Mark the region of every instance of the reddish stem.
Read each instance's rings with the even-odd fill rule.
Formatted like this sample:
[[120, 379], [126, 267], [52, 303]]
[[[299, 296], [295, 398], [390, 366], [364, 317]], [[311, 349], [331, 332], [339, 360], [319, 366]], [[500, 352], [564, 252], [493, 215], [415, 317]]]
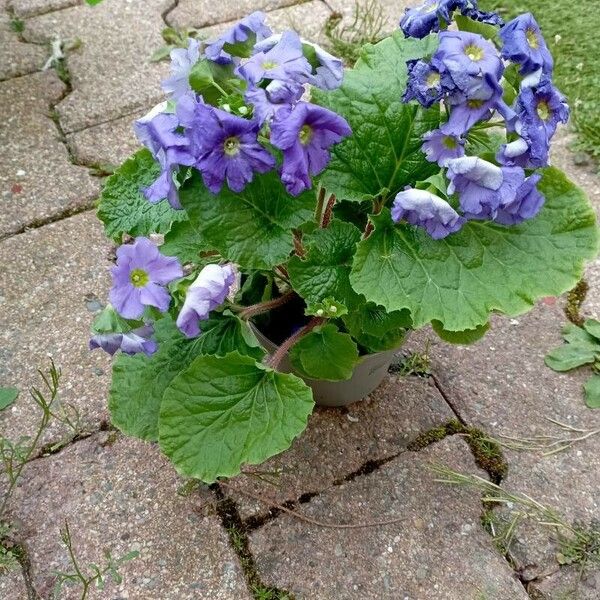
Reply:
[[240, 312], [240, 318], [247, 320], [253, 316], [263, 313], [278, 307], [290, 301], [295, 296], [295, 292], [291, 291], [279, 297], [265, 302], [249, 306]]
[[326, 206], [323, 216], [321, 226], [323, 228], [327, 228], [331, 220], [334, 206], [336, 201], [336, 197], [332, 194], [329, 199]]
[[274, 354], [268, 359], [267, 364], [274, 369], [278, 369], [277, 368], [289, 350], [303, 337], [316, 327], [324, 322], [326, 320], [321, 317], [314, 317], [309, 323], [300, 329], [282, 343]]

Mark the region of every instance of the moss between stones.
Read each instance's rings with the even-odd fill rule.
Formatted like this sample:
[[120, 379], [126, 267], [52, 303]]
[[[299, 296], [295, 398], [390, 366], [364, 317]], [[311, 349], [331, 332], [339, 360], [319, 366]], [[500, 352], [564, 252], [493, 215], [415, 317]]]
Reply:
[[487, 472], [492, 482], [499, 484], [504, 478], [508, 470], [508, 466], [505, 460], [500, 446], [479, 429], [464, 425], [457, 420], [451, 420], [445, 424], [427, 431], [421, 434], [406, 447], [410, 451], [418, 451], [451, 435], [462, 435], [469, 446], [477, 465]]
[[567, 318], [576, 325], [581, 326], [583, 325], [584, 319], [580, 314], [580, 310], [589, 290], [589, 284], [582, 278], [578, 283], [567, 295], [567, 303], [564, 310]]

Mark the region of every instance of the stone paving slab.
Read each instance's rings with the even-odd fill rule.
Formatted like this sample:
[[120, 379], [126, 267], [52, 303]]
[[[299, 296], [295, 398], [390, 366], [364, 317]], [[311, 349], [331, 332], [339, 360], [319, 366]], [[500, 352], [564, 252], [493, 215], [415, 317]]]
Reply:
[[11, 30], [10, 23], [10, 18], [3, 13], [0, 17], [0, 80], [8, 79], [13, 77], [25, 75], [40, 70], [46, 61], [48, 52], [45, 47], [28, 44], [21, 41], [17, 33]]
[[78, 163], [88, 165], [119, 165], [140, 147], [133, 131], [133, 121], [148, 111], [142, 111], [67, 135], [67, 142]]
[[0, 146], [2, 150], [0, 161], [0, 186], [1, 192], [0, 207], [0, 239], [33, 223], [56, 217], [74, 210], [91, 207], [99, 189], [99, 180], [89, 175], [87, 169], [73, 165], [70, 161], [66, 147], [60, 140], [58, 130], [49, 115], [49, 106], [60, 99], [65, 90], [64, 84], [58, 79], [53, 70], [13, 79], [0, 83], [0, 113], [3, 117], [0, 121]]
[[[502, 435], [522, 438], [541, 434], [556, 435], [562, 433], [559, 427], [549, 422], [548, 417], [582, 429], [600, 429], [600, 412], [588, 409], [584, 402], [582, 386], [591, 372], [585, 369], [559, 374], [544, 365], [544, 355], [562, 342], [560, 331], [565, 321], [562, 300], [549, 299], [539, 304], [531, 313], [515, 319], [492, 318], [492, 329], [483, 340], [471, 346], [463, 347], [436, 342], [432, 334], [430, 352], [433, 371], [453, 406], [468, 423], [479, 427], [498, 440]], [[559, 512], [569, 523], [578, 520], [588, 523], [594, 518], [600, 518], [600, 503], [598, 499], [598, 475], [600, 471], [600, 436], [595, 436], [562, 453], [544, 457], [541, 452], [519, 452], [508, 448], [504, 450], [509, 469], [503, 484], [507, 489], [524, 493]], [[525, 581], [556, 572], [559, 566], [555, 558], [557, 549], [554, 531], [524, 524], [520, 529], [510, 552]], [[428, 334], [424, 331], [412, 337], [408, 345], [416, 350], [422, 349]]]
[[[74, 542], [74, 550], [82, 565], [103, 560], [103, 551], [106, 547], [117, 557], [137, 549], [141, 556], [123, 566], [124, 583], [108, 585], [104, 592], [94, 593], [93, 598], [111, 600], [118, 598], [133, 600], [188, 600], [202, 598], [214, 600], [245, 600], [250, 598], [240, 566], [218, 518], [210, 509], [214, 499], [210, 492], [198, 491], [193, 496], [183, 497], [177, 493], [183, 482], [155, 445], [119, 436], [115, 441], [110, 434], [97, 434], [88, 439], [69, 446], [57, 455], [37, 460], [30, 464], [22, 484], [14, 495], [14, 515], [19, 521], [33, 567], [34, 580], [39, 591], [45, 599], [53, 584], [52, 570], [71, 570], [67, 555], [60, 542], [59, 532], [67, 519]], [[63, 599], [79, 598], [81, 593], [71, 589]]]
[[169, 25], [180, 29], [189, 28], [200, 28], [220, 23], [237, 20], [257, 10], [270, 11], [292, 5], [297, 4], [299, 0], [224, 0], [216, 4], [208, 0], [180, 0], [172, 11], [167, 14], [166, 20]]
[[299, 600], [414, 600], [431, 599], [474, 600], [484, 598], [496, 600], [517, 600], [529, 598], [507, 563], [493, 548], [489, 537], [480, 526], [481, 503], [478, 495], [470, 490], [451, 488], [436, 482], [429, 466], [430, 462], [442, 463], [463, 471], [478, 472], [466, 444], [455, 436], [417, 453], [407, 452], [372, 473], [331, 489], [299, 507], [303, 514], [328, 523], [361, 523], [406, 517], [405, 521], [392, 525], [346, 530], [317, 527], [287, 515], [269, 522], [250, 536], [250, 547], [256, 558], [259, 572], [265, 583], [288, 589]]
[[82, 46], [68, 55], [67, 64], [72, 80], [73, 91], [57, 105], [62, 127], [68, 133], [108, 121], [161, 101], [163, 97], [159, 82], [168, 74], [168, 62], [150, 63], [149, 59], [153, 52], [164, 44], [160, 32], [166, 26], [161, 15], [171, 4], [168, 0], [105, 0], [96, 6], [81, 5], [29, 19], [25, 33], [26, 39], [36, 42], [47, 41], [58, 35], [62, 39], [80, 38]]
[[[313, 0], [300, 4], [268, 12], [266, 22], [276, 33], [291, 28], [307, 39], [322, 44], [327, 43], [323, 31], [324, 26], [331, 13], [329, 7], [321, 0]], [[236, 20], [203, 29], [200, 34], [203, 38], [209, 40], [219, 35], [225, 30], [235, 23]]]
[[[46, 370], [51, 356], [62, 371], [61, 400], [73, 404], [81, 413], [84, 422], [96, 427], [105, 416], [110, 374], [110, 357], [101, 351], [89, 352], [87, 345], [93, 312], [100, 308], [109, 288], [108, 256], [111, 248], [93, 211], [91, 211], [0, 241], [0, 380], [4, 386], [17, 386], [23, 393], [11, 409], [0, 414], [0, 429], [12, 439], [23, 433], [31, 433], [38, 419], [36, 407], [26, 393], [30, 385], [38, 385], [37, 368]], [[50, 430], [53, 439], [68, 432], [63, 428]]]
[[81, 4], [81, 0], [9, 0], [8, 5], [17, 18], [26, 18], [55, 11]]
[[[383, 0], [374, 0], [372, 4], [372, 10], [381, 20], [381, 28], [378, 34], [382, 37], [389, 35], [398, 28], [400, 19], [404, 14], [405, 8], [417, 6], [421, 3], [411, 0], [392, 0], [391, 2]], [[343, 15], [343, 19], [342, 24], [349, 27], [354, 23], [356, 2], [353, 0], [326, 0], [333, 11]], [[359, 21], [358, 26], [364, 28], [364, 24]], [[363, 1], [360, 6], [365, 6]]]
[[21, 572], [19, 567], [16, 570], [0, 575], [0, 598], [7, 600], [27, 600], [27, 592]]
[[303, 494], [320, 492], [358, 470], [369, 461], [378, 461], [398, 454], [422, 432], [444, 424], [455, 417], [435, 387], [431, 386], [428, 381], [414, 377], [400, 377], [392, 375], [367, 399], [349, 406], [346, 414], [338, 409], [317, 409], [310, 419], [308, 428], [294, 443], [290, 450], [273, 458], [257, 468], [259, 474], [269, 474], [261, 478], [247, 475], [232, 479], [229, 483], [241, 492], [226, 491], [235, 498], [242, 519], [265, 514], [269, 505], [255, 501], [242, 492], [247, 492], [267, 498], [278, 504], [296, 500]]

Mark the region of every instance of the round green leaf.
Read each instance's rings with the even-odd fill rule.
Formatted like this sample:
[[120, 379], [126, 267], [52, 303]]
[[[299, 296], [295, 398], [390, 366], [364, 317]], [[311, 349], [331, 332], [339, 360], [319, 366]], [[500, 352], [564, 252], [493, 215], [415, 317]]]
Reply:
[[166, 200], [152, 204], [142, 194], [140, 190], [150, 185], [160, 175], [160, 168], [147, 149], [142, 149], [125, 161], [117, 171], [107, 179], [99, 200], [97, 216], [104, 224], [106, 235], [119, 243], [124, 233], [134, 236], [144, 236], [153, 233], [166, 233], [173, 223], [187, 219], [185, 211], [173, 209]]
[[368, 238], [359, 243], [350, 277], [353, 288], [368, 300], [384, 306], [388, 311], [409, 309], [415, 328], [437, 319], [446, 331], [460, 331], [476, 328], [488, 322], [491, 311], [499, 311], [513, 316], [528, 311], [540, 297], [559, 295], [572, 288], [582, 275], [584, 260], [594, 258], [597, 252], [598, 233], [594, 211], [582, 191], [573, 184], [556, 168], [545, 169], [539, 188], [546, 198], [546, 203], [538, 216], [517, 226], [505, 227], [488, 222], [469, 221], [461, 231], [441, 240], [433, 240], [422, 229], [402, 224], [394, 224], [387, 209], [373, 219], [375, 230]]
[[407, 81], [406, 60], [422, 57], [434, 51], [437, 43], [434, 36], [422, 40], [408, 39], [399, 31], [373, 46], [369, 44], [363, 48], [361, 57], [353, 69], [346, 71], [342, 86], [331, 92], [313, 90], [313, 100], [343, 116], [352, 128], [353, 134], [332, 149], [332, 160], [320, 180], [324, 187], [340, 199], [360, 201], [381, 196], [390, 196], [439, 170], [437, 166], [427, 161], [421, 151], [422, 136], [439, 125], [439, 106], [426, 111], [414, 104], [404, 104], [402, 100]]
[[289, 197], [276, 172], [253, 176], [254, 180], [239, 194], [231, 191], [224, 185], [220, 193], [215, 195], [206, 189], [198, 173], [194, 172], [180, 189], [180, 200], [199, 235], [209, 246], [216, 249], [229, 260], [247, 269], [268, 269], [287, 260], [293, 248], [292, 230], [311, 218], [316, 199], [313, 191], [308, 191], [295, 198]]
[[314, 304], [322, 301], [326, 298], [334, 299], [349, 308], [356, 306], [360, 302], [360, 298], [350, 285], [349, 276], [357, 244], [361, 236], [360, 231], [353, 224], [338, 220], [333, 220], [327, 228], [318, 230], [302, 239], [307, 248], [306, 258], [302, 259], [297, 256], [292, 257], [288, 264], [288, 271], [293, 288], [309, 303]]
[[17, 388], [9, 387], [0, 387], [0, 410], [4, 410], [15, 402], [19, 395], [19, 391]]
[[285, 450], [305, 428], [314, 404], [311, 390], [296, 376], [277, 372], [258, 364], [251, 358], [235, 352], [223, 357], [199, 356], [186, 370], [175, 378], [165, 392], [160, 412], [159, 439], [161, 449], [173, 462], [179, 473], [210, 483], [221, 477], [230, 477], [238, 474], [243, 464], [259, 464], [271, 456]]
[[600, 374], [594, 374], [584, 385], [585, 394], [586, 398], [586, 403], [589, 408], [600, 408]]
[[333, 381], [346, 380], [351, 377], [359, 356], [357, 347], [350, 335], [340, 332], [334, 324], [327, 324], [316, 328], [298, 341], [290, 350], [289, 357], [294, 369], [302, 376], [312, 379]]
[[561, 372], [570, 370], [584, 365], [593, 363], [596, 359], [597, 351], [587, 345], [574, 342], [556, 348], [546, 355], [545, 360], [546, 365], [552, 369]]
[[109, 399], [109, 406], [112, 422], [125, 433], [146, 440], [156, 440], [158, 436], [158, 414], [164, 391], [176, 375], [188, 367], [196, 357], [205, 354], [213, 354], [222, 356], [235, 350], [260, 360], [264, 356], [264, 352], [246, 323], [233, 316], [214, 314], [210, 319], [202, 324], [202, 333], [198, 338], [188, 339], [178, 330], [173, 320], [168, 316], [155, 323], [155, 335], [159, 345], [158, 351], [150, 357], [143, 354], [131, 356], [121, 353], [116, 358], [113, 364], [113, 376]]
[[441, 325], [439, 321], [432, 321], [432, 328], [441, 339], [451, 344], [468, 345], [476, 342], [484, 337], [490, 327], [489, 322], [475, 328], [462, 331], [446, 331]]

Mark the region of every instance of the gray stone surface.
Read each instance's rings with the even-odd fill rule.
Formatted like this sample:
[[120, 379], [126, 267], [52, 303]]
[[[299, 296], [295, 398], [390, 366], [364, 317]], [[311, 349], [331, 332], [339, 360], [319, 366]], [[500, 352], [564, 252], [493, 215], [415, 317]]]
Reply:
[[224, 0], [216, 4], [207, 0], [180, 0], [173, 10], [169, 11], [165, 19], [169, 25], [179, 28], [201, 28], [220, 23], [237, 20], [257, 10], [268, 11], [296, 4], [299, 0]]
[[402, 451], [420, 433], [448, 422], [454, 415], [435, 387], [430, 386], [428, 381], [414, 377], [389, 376], [366, 400], [351, 405], [346, 413], [337, 409], [317, 409], [311, 418], [307, 430], [295, 441], [290, 450], [268, 461], [256, 469], [259, 474], [269, 473], [270, 484], [255, 475], [243, 475], [228, 482], [243, 492], [228, 491], [237, 501], [242, 518], [266, 513], [268, 506], [244, 495], [243, 491], [259, 495], [279, 503], [296, 500], [303, 494], [319, 492], [361, 468], [365, 463], [393, 456]]
[[[296, 31], [308, 40], [324, 44], [325, 40], [323, 29], [325, 23], [331, 12], [327, 5], [321, 0], [312, 0], [312, 1], [272, 11], [267, 14], [266, 22], [276, 33], [289, 28]], [[219, 35], [236, 21], [205, 28], [201, 32], [202, 37], [209, 40]]]
[[[388, 3], [384, 0], [374, 0], [372, 12], [380, 19], [381, 23], [380, 36], [388, 35], [397, 29], [400, 19], [404, 13], [406, 7], [417, 6], [421, 3], [411, 0], [394, 0]], [[327, 0], [327, 2], [335, 12], [341, 13], [343, 17], [342, 25], [350, 26], [354, 23], [356, 2], [353, 0]], [[365, 23], [359, 21], [357, 24], [364, 32]]]
[[0, 113], [3, 117], [0, 121], [0, 187], [1, 191], [0, 238], [40, 221], [92, 205], [99, 189], [99, 181], [89, 175], [87, 169], [73, 165], [70, 161], [67, 150], [61, 141], [55, 125], [49, 116], [49, 106], [58, 100], [64, 92], [64, 86], [52, 71], [11, 79], [0, 84]]
[[[432, 369], [453, 405], [467, 422], [480, 427], [494, 437], [501, 440], [502, 435], [521, 438], [539, 435], [558, 435], [566, 433], [547, 419], [554, 419], [577, 428], [600, 429], [600, 413], [588, 409], [584, 403], [582, 385], [591, 372], [586, 369], [559, 374], [544, 365], [544, 355], [562, 342], [560, 331], [565, 321], [562, 300], [547, 299], [528, 314], [515, 319], [493, 318], [491, 332], [481, 341], [469, 347], [450, 346], [434, 340], [430, 350]], [[564, 452], [550, 456], [542, 456], [542, 452], [519, 452], [506, 447], [505, 454], [510, 469], [502, 485], [508, 489], [526, 494], [559, 512], [569, 523], [578, 520], [588, 523], [594, 518], [600, 518], [600, 505], [598, 501], [598, 474], [600, 470], [600, 436], [594, 436]], [[519, 529], [511, 554], [526, 580], [557, 571], [558, 566], [555, 557], [557, 549], [555, 533], [548, 528], [525, 525]], [[422, 348], [427, 332], [412, 337], [409, 343], [414, 349]]]
[[58, 103], [57, 108], [63, 128], [68, 133], [125, 115], [162, 100], [163, 96], [159, 83], [168, 73], [168, 63], [150, 63], [149, 59], [153, 52], [164, 44], [160, 33], [165, 25], [161, 15], [171, 4], [167, 0], [106, 0], [94, 7], [82, 5], [30, 19], [25, 34], [27, 39], [34, 41], [46, 41], [58, 36], [64, 39], [80, 38], [82, 46], [68, 55], [67, 63], [72, 80], [73, 92]]
[[18, 34], [11, 30], [9, 15], [0, 15], [0, 81], [6, 79], [31, 73], [40, 70], [46, 60], [48, 52], [45, 47], [25, 43], [20, 40]]
[[7, 600], [27, 600], [27, 592], [21, 572], [20, 567], [8, 573], [0, 574], [0, 598]]
[[[67, 519], [74, 542], [74, 550], [82, 565], [103, 561], [103, 551], [106, 547], [117, 557], [137, 549], [141, 556], [123, 566], [124, 583], [107, 585], [105, 592], [95, 592], [93, 598], [103, 599], [126, 598], [130, 600], [188, 600], [202, 598], [214, 600], [245, 600], [250, 598], [237, 558], [229, 546], [227, 535], [211, 508], [214, 498], [210, 492], [197, 492], [184, 498], [177, 492], [183, 482], [155, 445], [120, 437], [115, 440], [108, 434], [97, 434], [63, 450], [60, 454], [34, 461], [29, 467], [24, 480], [14, 497], [14, 515], [19, 521], [33, 567], [34, 581], [43, 598], [47, 598], [53, 583], [52, 570], [71, 570], [65, 549], [61, 546], [59, 532]], [[80, 598], [81, 593], [71, 588], [60, 599]]]
[[88, 165], [100, 165], [107, 164], [118, 165], [134, 152], [141, 147], [133, 132], [133, 121], [143, 115], [147, 111], [143, 111], [76, 132], [67, 136], [67, 142], [78, 163]]
[[436, 481], [428, 465], [432, 462], [441, 463], [462, 471], [477, 472], [467, 447], [459, 438], [453, 436], [419, 453], [404, 453], [375, 472], [329, 490], [300, 507], [301, 512], [315, 519], [331, 523], [362, 523], [406, 517], [404, 521], [391, 525], [344, 530], [318, 527], [286, 515], [269, 522], [252, 534], [250, 547], [257, 558], [257, 565], [264, 582], [290, 590], [300, 600], [397, 600], [401, 599], [414, 600], [441, 598], [456, 600], [487, 598], [498, 600], [515, 600], [529, 598], [506, 562], [493, 548], [489, 537], [480, 526], [481, 503], [477, 494], [467, 489], [450, 488]]
[[532, 582], [528, 588], [535, 600], [597, 600], [599, 596], [600, 584], [600, 575], [598, 572], [582, 573], [580, 568], [576, 566], [562, 568], [558, 573], [549, 576], [538, 582]]
[[585, 274], [585, 279], [588, 284], [589, 288], [581, 308], [581, 314], [585, 317], [590, 317], [600, 320], [600, 259], [597, 259], [587, 266]]
[[[31, 385], [38, 384], [37, 369], [46, 369], [51, 356], [63, 373], [60, 399], [79, 408], [84, 422], [96, 426], [106, 415], [106, 403], [110, 372], [110, 358], [103, 351], [88, 351], [89, 328], [95, 311], [106, 297], [109, 285], [108, 258], [111, 247], [94, 212], [88, 212], [0, 241], [0, 380], [4, 386], [15, 386], [22, 390], [20, 398], [11, 409], [0, 414], [0, 430], [14, 439], [21, 433], [31, 433], [38, 418], [38, 411], [26, 392]], [[63, 428], [50, 430], [53, 438], [68, 432]]]
[[8, 0], [8, 4], [17, 18], [26, 18], [74, 6], [81, 4], [81, 0]]

